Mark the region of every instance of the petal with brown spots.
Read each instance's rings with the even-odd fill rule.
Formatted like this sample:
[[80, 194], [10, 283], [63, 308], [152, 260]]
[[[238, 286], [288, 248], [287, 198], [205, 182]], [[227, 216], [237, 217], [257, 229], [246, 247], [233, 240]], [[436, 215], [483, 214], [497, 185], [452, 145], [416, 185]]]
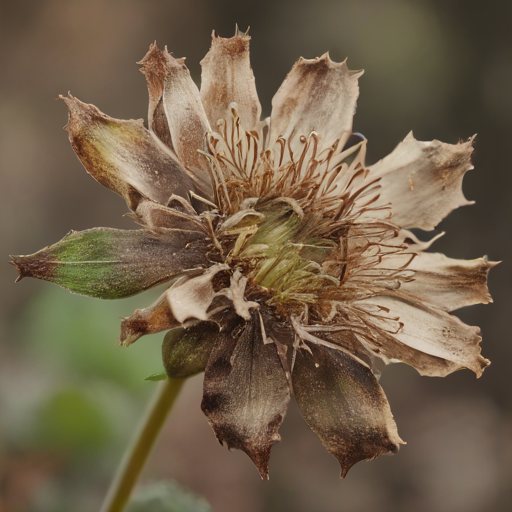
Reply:
[[344, 352], [312, 344], [309, 351], [300, 350], [296, 358], [292, 379], [295, 396], [304, 418], [329, 452], [337, 458], [341, 466], [341, 478], [345, 477], [349, 469], [359, 461], [373, 459], [383, 454], [396, 453], [403, 442], [398, 435], [395, 422], [385, 395], [376, 378], [368, 367], [358, 362]]
[[263, 479], [268, 479], [268, 468], [271, 448], [274, 443], [280, 440], [278, 430], [283, 420], [290, 398], [290, 391], [281, 362], [274, 344], [263, 344], [259, 318], [255, 312], [251, 321], [246, 322], [235, 314], [225, 323], [209, 359], [205, 373], [202, 409], [220, 442], [225, 443], [228, 447], [242, 450], [253, 460]]

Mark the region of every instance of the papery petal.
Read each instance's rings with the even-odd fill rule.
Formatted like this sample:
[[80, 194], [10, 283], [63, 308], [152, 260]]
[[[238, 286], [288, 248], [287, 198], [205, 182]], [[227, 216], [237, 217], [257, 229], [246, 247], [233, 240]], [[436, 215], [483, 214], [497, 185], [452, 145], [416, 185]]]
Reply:
[[219, 335], [219, 329], [216, 323], [210, 322], [201, 322], [191, 327], [186, 329], [180, 327], [173, 329], [166, 334], [162, 347], [162, 356], [164, 365], [167, 375], [171, 378], [186, 378], [204, 371], [206, 367], [210, 354]]
[[313, 131], [317, 131], [322, 138], [322, 147], [327, 147], [331, 145], [346, 132], [351, 132], [353, 118], [359, 93], [358, 78], [363, 72], [349, 70], [345, 61], [341, 63], [334, 63], [327, 54], [310, 60], [301, 58], [294, 66], [273, 98], [270, 125], [270, 141], [269, 146], [273, 147], [279, 136], [289, 140], [292, 135], [291, 148], [295, 155], [299, 155], [303, 145], [300, 141], [301, 136], [307, 137]]
[[202, 67], [201, 88], [201, 99], [211, 126], [215, 129], [218, 120], [226, 117], [229, 105], [234, 101], [237, 105], [237, 112], [243, 127], [247, 130], [253, 129], [260, 118], [261, 112], [261, 107], [256, 90], [255, 81], [249, 58], [249, 42], [251, 38], [247, 34], [237, 32], [233, 38], [221, 38], [213, 31], [211, 48], [201, 63]]
[[300, 350], [297, 355], [292, 376], [294, 394], [306, 422], [317, 435], [327, 450], [339, 460], [341, 467], [341, 476], [344, 477], [352, 466], [359, 461], [373, 459], [383, 454], [397, 452], [402, 441], [398, 435], [395, 422], [385, 395], [376, 378], [368, 367], [358, 362], [346, 353], [337, 350], [311, 344], [310, 351]]
[[75, 293], [105, 299], [116, 299], [130, 296], [166, 281], [186, 270], [196, 268], [207, 264], [205, 249], [209, 241], [204, 234], [189, 231], [167, 230], [161, 234], [154, 234], [147, 230], [120, 230], [105, 228], [97, 228], [79, 232], [72, 232], [59, 242], [32, 255], [26, 256], [12, 256], [13, 262], [20, 274], [18, 280], [24, 277], [32, 277], [53, 282]]
[[222, 330], [211, 354], [205, 372], [202, 408], [219, 441], [226, 443], [228, 447], [242, 450], [253, 460], [263, 479], [268, 479], [268, 468], [271, 446], [280, 439], [278, 432], [286, 411], [290, 396], [290, 392], [285, 374], [274, 344], [263, 344], [258, 315], [253, 313], [252, 321], [246, 322], [236, 315]]
[[401, 283], [401, 291], [411, 294], [446, 311], [452, 311], [468, 305], [493, 302], [487, 286], [488, 271], [496, 264], [483, 258], [472, 260], [463, 260], [448, 258], [444, 254], [419, 252], [407, 268], [415, 271], [414, 281]]
[[[358, 306], [372, 305], [382, 309], [386, 316], [390, 318], [398, 318], [403, 325], [399, 332], [388, 335], [397, 342], [397, 346], [388, 343], [387, 339], [383, 338], [381, 349], [384, 354], [391, 359], [400, 359], [416, 368], [422, 375], [439, 376], [444, 376], [458, 369], [467, 368], [473, 371], [479, 378], [489, 361], [481, 356], [479, 328], [466, 325], [458, 318], [449, 314], [442, 310], [414, 298], [397, 293], [393, 296], [377, 296], [357, 302]], [[399, 355], [400, 345], [404, 345], [428, 356], [433, 356], [438, 359], [421, 358], [418, 365], [414, 359], [410, 359], [406, 350], [406, 360]]]
[[180, 324], [174, 317], [169, 306], [165, 292], [154, 304], [147, 308], [135, 310], [133, 314], [122, 321], [121, 326], [120, 345], [128, 346], [135, 342], [143, 335], [156, 333], [176, 327]]
[[69, 94], [68, 97], [61, 97], [69, 107], [69, 121], [66, 126], [72, 146], [88, 173], [100, 183], [123, 197], [131, 209], [135, 210], [142, 196], [165, 205], [173, 193], [188, 198], [189, 192], [197, 189], [192, 179], [177, 160], [169, 151], [163, 149], [143, 125], [142, 121], [113, 119], [99, 111], [95, 106], [81, 102]]
[[462, 192], [462, 182], [465, 172], [473, 168], [470, 161], [473, 150], [472, 146], [473, 138], [464, 143], [452, 145], [435, 140], [430, 142], [417, 141], [411, 133], [389, 155], [370, 167], [369, 177], [374, 178], [381, 177], [381, 201], [391, 203], [392, 215], [392, 222], [403, 228], [419, 228], [432, 231], [453, 209], [473, 203], [466, 200]]
[[176, 282], [166, 293], [168, 303], [174, 317], [182, 324], [185, 320], [193, 318], [201, 320], [209, 320], [208, 310], [215, 296], [215, 291], [213, 281], [216, 274], [230, 268], [225, 264], [217, 264], [210, 267], [200, 276], [188, 278], [184, 277]]

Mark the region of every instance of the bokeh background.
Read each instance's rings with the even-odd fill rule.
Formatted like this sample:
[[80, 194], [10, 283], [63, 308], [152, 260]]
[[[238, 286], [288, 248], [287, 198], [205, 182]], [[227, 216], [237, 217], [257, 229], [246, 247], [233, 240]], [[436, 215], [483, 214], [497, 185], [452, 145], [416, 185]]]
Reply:
[[[372, 0], [282, 0], [250, 2], [219, 0], [80, 0], [0, 1], [0, 224], [3, 261], [0, 269], [0, 512], [82, 512], [97, 510], [123, 450], [156, 384], [143, 378], [161, 369], [160, 346], [163, 335], [147, 336], [128, 349], [117, 346], [119, 318], [151, 303], [158, 290], [123, 301], [104, 302], [72, 295], [51, 284], [28, 280], [14, 286], [15, 269], [7, 265], [7, 254], [29, 254], [62, 238], [69, 230], [103, 226], [133, 229], [124, 200], [97, 184], [81, 167], [62, 128], [67, 118], [66, 106], [54, 98], [69, 91], [116, 118], [147, 118], [147, 85], [136, 64], [155, 39], [179, 57], [185, 56], [194, 80], [200, 81], [200, 60], [209, 48], [212, 28], [225, 37], [233, 35], [236, 22], [243, 29], [251, 25], [253, 66], [264, 115], [270, 115], [270, 100], [298, 56], [312, 58], [329, 51], [335, 61], [348, 57], [351, 69], [365, 68], [354, 129], [369, 138], [368, 163], [388, 154], [411, 129], [419, 140], [437, 139], [453, 143], [477, 133], [474, 169], [464, 179], [464, 192], [476, 205], [453, 212], [438, 228], [448, 232], [433, 248], [454, 257], [473, 258], [484, 254], [503, 263], [493, 270], [489, 285], [496, 304], [466, 308], [457, 313], [465, 322], [482, 326], [484, 355], [493, 361], [479, 381], [467, 370], [442, 379], [423, 378], [406, 365], [392, 365], [381, 378], [403, 438], [408, 442], [398, 455], [356, 465], [345, 480], [340, 482], [338, 465], [309, 430], [293, 404], [282, 427], [282, 442], [274, 447], [269, 482], [262, 482], [249, 459], [241, 452], [230, 453], [217, 443], [200, 409], [202, 377], [189, 380], [147, 466], [140, 484], [172, 479], [204, 496], [215, 512], [306, 512], [417, 511], [456, 512], [507, 511], [512, 509], [511, 276], [512, 2]], [[209, 510], [203, 503], [186, 510]]]

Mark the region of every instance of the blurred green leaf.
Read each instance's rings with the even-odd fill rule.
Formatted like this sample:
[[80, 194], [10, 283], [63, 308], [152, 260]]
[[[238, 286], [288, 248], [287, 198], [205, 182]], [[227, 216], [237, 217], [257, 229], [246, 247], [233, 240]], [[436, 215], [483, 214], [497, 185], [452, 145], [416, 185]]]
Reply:
[[56, 392], [41, 409], [36, 422], [35, 438], [40, 446], [59, 452], [78, 454], [85, 452], [98, 452], [111, 440], [112, 433], [109, 423], [102, 410], [98, 405], [82, 391], [74, 389], [67, 389]]
[[211, 512], [212, 509], [205, 499], [189, 490], [182, 487], [175, 482], [172, 481], [168, 482], [162, 482], [148, 486], [138, 491], [127, 508], [127, 512]]
[[137, 343], [129, 347], [118, 346], [120, 318], [129, 315], [136, 309], [152, 303], [154, 297], [151, 292], [132, 298], [108, 302], [72, 294], [56, 287], [49, 286], [28, 305], [23, 324], [27, 326], [23, 337], [34, 359], [48, 366], [52, 366], [59, 375], [70, 375], [74, 380], [103, 378], [114, 382], [129, 391], [139, 391], [144, 394], [147, 390], [142, 381], [156, 367], [161, 365], [161, 335], [146, 336]]

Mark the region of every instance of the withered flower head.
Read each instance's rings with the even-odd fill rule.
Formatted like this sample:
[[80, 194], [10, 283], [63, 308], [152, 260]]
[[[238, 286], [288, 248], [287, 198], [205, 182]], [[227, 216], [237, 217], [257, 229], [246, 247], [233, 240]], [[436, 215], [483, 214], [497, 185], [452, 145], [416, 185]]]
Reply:
[[184, 62], [153, 44], [140, 64], [149, 88], [149, 130], [139, 121], [113, 119], [70, 95], [63, 98], [70, 110], [67, 128], [72, 146], [86, 169], [98, 181], [124, 198], [141, 230], [97, 228], [75, 233], [33, 255], [12, 257], [20, 275], [51, 281], [75, 293], [106, 299], [127, 297], [167, 281], [172, 284], [157, 302], [122, 321], [121, 344], [129, 345], [145, 334], [168, 330], [163, 345], [164, 366], [170, 377], [180, 378], [205, 371], [202, 407], [219, 441], [246, 452], [266, 479], [271, 447], [280, 438], [278, 431], [293, 393], [307, 424], [341, 464], [343, 477], [354, 463], [397, 451], [401, 442], [385, 395], [377, 379], [382, 366], [402, 360], [427, 376], [444, 376], [465, 367], [480, 375], [489, 362], [480, 355], [479, 328], [467, 326], [449, 312], [467, 305], [491, 302], [486, 283], [491, 263], [482, 258], [465, 262], [425, 251], [431, 243], [421, 243], [408, 229], [432, 230], [453, 209], [468, 203], [460, 190], [464, 173], [471, 168], [472, 139], [455, 145], [417, 141], [410, 133], [390, 155], [368, 168], [365, 163], [366, 139], [349, 146], [361, 72], [349, 70], [346, 63], [334, 63], [327, 54], [313, 60], [299, 59], [272, 100], [272, 116], [260, 122], [261, 109], [249, 60], [249, 35], [238, 32], [229, 40], [213, 34], [212, 47], [202, 62], [201, 90], [196, 87]]

